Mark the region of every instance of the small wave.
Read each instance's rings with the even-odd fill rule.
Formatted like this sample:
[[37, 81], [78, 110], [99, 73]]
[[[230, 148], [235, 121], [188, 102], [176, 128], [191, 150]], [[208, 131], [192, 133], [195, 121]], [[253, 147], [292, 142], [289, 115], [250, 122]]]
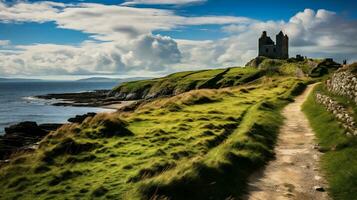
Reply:
[[48, 100], [47, 99], [43, 99], [33, 96], [29, 96], [21, 98], [27, 103], [30, 104], [34, 104], [45, 105], [50, 104], [54, 101], [52, 99]]
[[58, 103], [73, 103], [73, 101], [71, 101], [63, 99], [43, 99], [38, 97], [32, 96], [29, 96], [21, 98], [26, 101], [26, 103], [32, 104], [47, 105], [52, 105]]
[[73, 92], [76, 93], [83, 93], [90, 92], [94, 92], [96, 90], [81, 90], [83, 91]]
[[28, 96], [21, 98], [28, 101], [37, 101], [42, 100], [40, 98], [33, 96]]
[[27, 97], [22, 97], [22, 98], [26, 103], [31, 104], [43, 104], [46, 102], [42, 99], [38, 98], [34, 96], [25, 96]]

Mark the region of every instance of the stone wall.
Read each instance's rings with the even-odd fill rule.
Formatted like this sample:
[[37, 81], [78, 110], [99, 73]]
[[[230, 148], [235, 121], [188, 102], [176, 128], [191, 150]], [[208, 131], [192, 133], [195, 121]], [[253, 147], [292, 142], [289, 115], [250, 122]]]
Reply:
[[356, 75], [355, 75], [348, 70], [337, 70], [330, 79], [326, 81], [327, 89], [331, 92], [340, 95], [344, 96], [352, 100], [356, 103], [357, 103], [357, 79]]
[[357, 129], [355, 121], [351, 114], [349, 113], [345, 107], [341, 105], [336, 101], [335, 101], [331, 98], [329, 96], [317, 93], [316, 96], [316, 101], [321, 104], [325, 106], [327, 110], [333, 114], [338, 120], [346, 130], [346, 135], [352, 136], [351, 135], [357, 136]]

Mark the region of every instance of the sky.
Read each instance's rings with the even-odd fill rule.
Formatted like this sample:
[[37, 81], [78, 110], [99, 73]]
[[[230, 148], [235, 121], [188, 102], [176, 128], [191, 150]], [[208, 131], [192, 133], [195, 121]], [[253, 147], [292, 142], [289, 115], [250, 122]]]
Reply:
[[179, 71], [242, 66], [257, 55], [257, 40], [264, 29], [274, 40], [276, 34], [281, 30], [289, 36], [290, 56], [301, 54], [308, 57], [321, 58], [330, 57], [339, 61], [346, 59], [350, 62], [357, 61], [357, 3], [353, 0], [271, 0], [267, 1], [257, 0], [110, 0], [75, 1], [63, 0], [44, 1], [0, 0], [0, 77], [16, 77], [58, 79], [74, 79], [81, 77], [101, 76], [108, 77], [160, 76]]

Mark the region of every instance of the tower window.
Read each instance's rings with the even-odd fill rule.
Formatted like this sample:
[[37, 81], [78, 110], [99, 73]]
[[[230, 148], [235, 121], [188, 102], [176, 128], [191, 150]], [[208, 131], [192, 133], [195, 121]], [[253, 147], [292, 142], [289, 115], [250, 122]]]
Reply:
[[273, 51], [276, 52], [276, 48], [274, 48]]
[[270, 52], [269, 51], [267, 47], [266, 49], [266, 53]]

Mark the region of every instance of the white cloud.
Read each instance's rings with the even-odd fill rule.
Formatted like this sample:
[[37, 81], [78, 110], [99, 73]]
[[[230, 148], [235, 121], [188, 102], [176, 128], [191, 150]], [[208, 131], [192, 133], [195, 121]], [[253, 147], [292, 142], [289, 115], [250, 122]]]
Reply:
[[202, 68], [213, 67], [227, 67], [237, 65], [243, 65], [248, 61], [257, 55], [258, 39], [262, 31], [266, 30], [271, 37], [275, 40], [275, 35], [281, 30], [288, 34], [290, 41], [290, 56], [294, 56], [300, 54], [312, 57], [332, 57], [340, 61], [343, 59], [357, 60], [357, 20], [350, 20], [343, 18], [335, 13], [321, 9], [316, 11], [306, 8], [303, 12], [299, 12], [295, 15], [287, 22], [281, 21], [258, 21], [250, 23], [229, 25], [222, 28], [223, 31], [229, 33], [229, 37], [222, 39], [213, 41], [197, 42], [199, 43], [178, 40], [179, 47], [183, 55], [182, 63], [176, 66], [187, 66], [187, 68], [198, 66]]
[[159, 30], [170, 30], [181, 26], [194, 25], [217, 24], [221, 25], [226, 24], [231, 24], [250, 23], [255, 20], [244, 17], [222, 16], [210, 16], [188, 17], [176, 15], [173, 11], [163, 9], [141, 8], [129, 7], [117, 5], [107, 5], [91, 3], [71, 4], [66, 4], [50, 2], [43, 2], [33, 3], [23, 2], [12, 5], [8, 5], [0, 1], [0, 21], [8, 23], [13, 22], [27, 22], [29, 21], [42, 23], [48, 21], [52, 21], [56, 23], [59, 28], [76, 30], [91, 34], [93, 38], [104, 41], [113, 40], [124, 40], [132, 38], [142, 34], [147, 34]]
[[99, 43], [89, 41], [77, 46], [46, 44], [42, 44], [19, 46], [15, 47], [19, 50], [15, 53], [9, 52], [5, 54], [0, 52], [0, 70], [2, 74], [11, 75], [16, 75], [20, 74], [27, 75], [46, 75], [67, 74], [71, 75], [90, 74], [112, 74], [123, 75], [137, 71], [151, 71], [155, 72], [165, 70], [165, 66], [180, 62], [181, 54], [175, 41], [168, 37], [148, 34], [139, 37], [126, 43], [108, 42]]
[[170, 66], [181, 62], [182, 55], [175, 41], [171, 38], [152, 34], [154, 30], [170, 30], [177, 27], [191, 25], [214, 24], [227, 24], [238, 23], [247, 24], [254, 20], [243, 17], [221, 16], [210, 16], [188, 17], [176, 15], [173, 11], [161, 9], [138, 8], [114, 5], [106, 5], [90, 3], [72, 4], [64, 4], [49, 2], [32, 3], [24, 2], [8, 5], [0, 1], [0, 21], [7, 23], [29, 22], [36, 22], [41, 23], [49, 21], [53, 21], [61, 28], [81, 31], [90, 34], [94, 38], [103, 42], [84, 42], [78, 46], [46, 44], [23, 45], [14, 47], [15, 51], [0, 52], [0, 70], [3, 74], [12, 75], [20, 74], [29, 75], [33, 74], [40, 75], [71, 74], [109, 74], [113, 73], [122, 74], [139, 72], [170, 72]]
[[127, 1], [121, 4], [122, 5], [128, 5], [145, 4], [155, 4], [160, 5], [158, 4], [165, 5], [178, 5], [189, 4], [202, 3], [208, 1], [206, 0], [127, 0]]
[[[275, 39], [275, 34], [282, 30], [288, 34], [290, 39], [290, 55], [300, 54], [311, 56], [357, 59], [357, 21], [345, 19], [333, 12], [322, 10], [315, 11], [307, 9], [292, 16], [289, 21], [260, 21], [244, 17], [222, 16], [201, 16], [189, 17], [177, 15], [173, 11], [161, 9], [140, 8], [112, 5], [90, 4], [86, 3], [73, 5], [49, 2], [30, 3], [26, 2], [7, 5], [0, 1], [0, 21], [8, 23], [17, 22], [40, 22], [53, 21], [61, 28], [76, 30], [88, 33], [99, 42], [86, 41], [77, 46], [66, 45], [40, 44], [13, 46], [10, 50], [0, 50], [0, 74], [5, 75], [47, 75], [68, 74], [72, 75], [89, 74], [116, 74], [120, 75], [133, 74], [146, 76], [142, 73], [167, 73], [175, 71], [242, 65], [257, 55], [257, 40], [264, 29]], [[212, 24], [225, 25], [222, 30], [230, 35], [225, 38], [214, 40], [199, 41], [189, 40], [176, 40], [172, 38], [159, 35], [153, 35], [152, 31], [165, 30], [170, 30], [180, 27], [199, 25]], [[0, 41], [0, 45], [9, 45], [9, 41]]]
[[73, 7], [65, 8], [57, 17], [56, 22], [60, 28], [64, 28], [68, 29], [77, 30], [92, 34], [96, 39], [103, 40], [120, 40], [136, 37], [139, 35], [153, 32], [159, 30], [170, 30], [182, 26], [193, 25], [216, 24], [249, 23], [253, 20], [244, 17], [218, 16], [187, 17], [176, 15], [171, 11], [167, 10], [146, 8], [137, 8], [120, 6], [91, 4], [81, 4], [80, 7]]
[[248, 29], [248, 25], [244, 24], [237, 25], [233, 24], [231, 25], [225, 26], [221, 29], [225, 32], [230, 33], [234, 33], [236, 34], [247, 30]]
[[60, 3], [46, 1], [30, 3], [26, 2], [18, 2], [10, 6], [5, 3], [4, 1], [0, 1], [0, 20], [7, 23], [14, 22], [26, 22], [30, 21], [35, 22], [40, 22], [40, 23], [48, 21], [51, 19], [55, 18], [58, 13], [67, 5]]

